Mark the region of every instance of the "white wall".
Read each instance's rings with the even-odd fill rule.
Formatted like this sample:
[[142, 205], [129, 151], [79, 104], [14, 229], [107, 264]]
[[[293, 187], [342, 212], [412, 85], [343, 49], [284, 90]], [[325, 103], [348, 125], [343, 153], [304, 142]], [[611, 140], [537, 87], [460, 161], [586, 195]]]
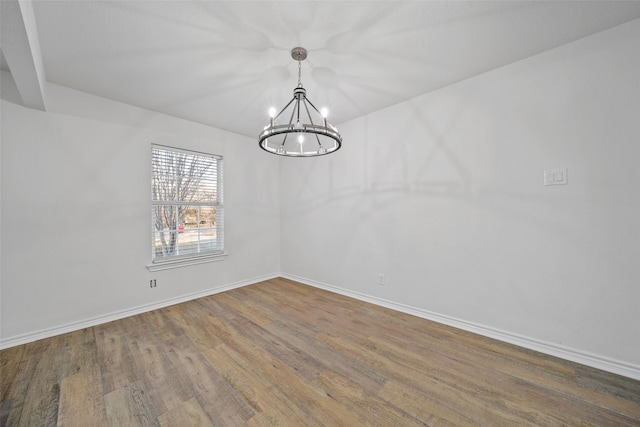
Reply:
[[[436, 318], [503, 338], [578, 360], [633, 376], [640, 376], [640, 34], [640, 19], [630, 23], [338, 126], [344, 138], [344, 148], [334, 155], [315, 160], [283, 159], [281, 166], [281, 223], [282, 271], [290, 277]], [[543, 169], [567, 167], [570, 181], [566, 186], [543, 186]], [[385, 274], [385, 286], [378, 286], [378, 273]]]
[[[280, 267], [278, 160], [259, 150], [254, 140], [205, 126], [114, 102], [54, 85], [47, 85], [48, 113], [18, 106], [10, 74], [3, 71], [1, 150], [2, 204], [1, 341], [5, 346], [89, 324], [193, 296], [276, 276]], [[223, 155], [225, 172], [225, 239], [228, 258], [223, 261], [151, 273], [145, 267], [151, 260], [150, 189], [150, 148], [152, 143], [161, 144]], [[149, 279], [157, 279], [157, 287], [150, 290]]]

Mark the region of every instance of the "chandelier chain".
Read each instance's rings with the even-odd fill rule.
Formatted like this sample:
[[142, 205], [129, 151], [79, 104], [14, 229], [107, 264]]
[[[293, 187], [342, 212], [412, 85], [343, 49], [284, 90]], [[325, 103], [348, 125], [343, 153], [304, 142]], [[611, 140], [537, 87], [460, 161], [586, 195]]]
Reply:
[[301, 62], [298, 62], [298, 87], [302, 87], [301, 80]]

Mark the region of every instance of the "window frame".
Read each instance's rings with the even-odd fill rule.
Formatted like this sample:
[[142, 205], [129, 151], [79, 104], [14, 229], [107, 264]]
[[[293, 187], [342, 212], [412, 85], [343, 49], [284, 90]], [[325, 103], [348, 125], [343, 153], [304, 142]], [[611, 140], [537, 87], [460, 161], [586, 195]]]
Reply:
[[[214, 154], [157, 144], [151, 144], [150, 168], [151, 216], [151, 263], [146, 267], [151, 271], [161, 270], [199, 264], [209, 262], [224, 260], [227, 256], [224, 243], [224, 201], [223, 156]], [[161, 150], [193, 156], [212, 158], [216, 160], [216, 177], [215, 182], [216, 202], [177, 200], [154, 200], [153, 184], [155, 175], [154, 166], [154, 158], [157, 150]], [[176, 206], [176, 216], [179, 215], [179, 206], [200, 207], [214, 207], [216, 211], [215, 216], [215, 227], [208, 227], [216, 231], [216, 242], [221, 247], [211, 250], [200, 251], [184, 254], [180, 254], [163, 257], [158, 257], [156, 249], [156, 236], [155, 213], [158, 206]], [[181, 234], [179, 217], [177, 217], [175, 224], [176, 229], [168, 233], [175, 233], [177, 240]], [[200, 218], [198, 215], [197, 228], [198, 236], [200, 235]], [[198, 238], [198, 245], [201, 240]]]

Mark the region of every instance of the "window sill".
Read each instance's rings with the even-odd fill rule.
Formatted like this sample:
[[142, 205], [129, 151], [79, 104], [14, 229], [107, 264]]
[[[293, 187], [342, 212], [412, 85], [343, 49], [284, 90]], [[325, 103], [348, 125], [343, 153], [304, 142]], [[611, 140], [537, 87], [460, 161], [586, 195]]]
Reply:
[[205, 263], [225, 260], [227, 257], [227, 253], [223, 253], [219, 254], [215, 254], [211, 255], [188, 258], [160, 261], [147, 265], [147, 269], [152, 272], [163, 270], [183, 267], [193, 265], [201, 264]]

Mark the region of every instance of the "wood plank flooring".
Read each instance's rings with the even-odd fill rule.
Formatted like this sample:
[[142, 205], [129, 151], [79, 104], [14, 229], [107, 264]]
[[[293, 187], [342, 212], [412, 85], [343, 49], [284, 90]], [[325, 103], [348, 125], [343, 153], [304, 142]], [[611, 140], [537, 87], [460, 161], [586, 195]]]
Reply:
[[345, 426], [586, 426], [640, 426], [640, 382], [555, 358], [283, 279], [273, 280], [1, 351], [0, 426]]

